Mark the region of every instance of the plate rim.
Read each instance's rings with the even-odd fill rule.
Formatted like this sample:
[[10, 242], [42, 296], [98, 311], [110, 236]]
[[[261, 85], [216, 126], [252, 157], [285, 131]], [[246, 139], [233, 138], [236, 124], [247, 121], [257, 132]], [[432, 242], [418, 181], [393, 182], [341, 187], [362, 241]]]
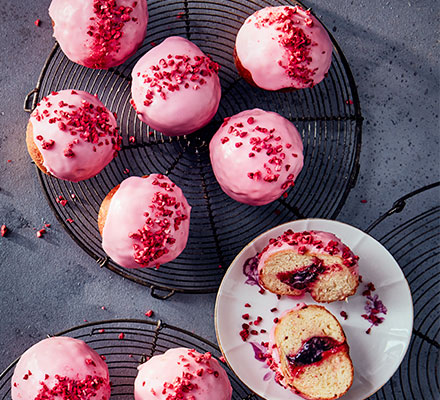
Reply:
[[313, 222], [329, 222], [338, 225], [343, 225], [352, 229], [356, 230], [372, 239], [384, 249], [393, 259], [399, 268], [398, 272], [402, 275], [403, 281], [406, 284], [405, 289], [407, 289], [411, 301], [410, 314], [410, 334], [406, 343], [404, 350], [395, 370], [391, 374], [389, 378], [379, 387], [361, 399], [365, 400], [376, 393], [391, 380], [400, 367], [406, 355], [413, 335], [414, 317], [414, 304], [411, 289], [400, 265], [390, 251], [374, 237], [359, 228], [344, 222], [329, 219], [317, 218], [307, 218], [303, 219], [293, 220], [274, 227], [264, 232], [253, 239], [245, 246], [241, 250], [234, 258], [228, 267], [223, 277], [217, 292], [216, 296], [214, 312], [214, 324], [216, 337], [219, 348], [224, 358], [226, 363], [231, 370], [249, 390], [253, 392], [257, 396], [265, 400], [272, 400], [256, 393], [254, 389], [247, 384], [232, 366], [229, 361], [226, 353], [223, 349], [222, 343], [220, 339], [218, 324], [218, 305], [221, 292], [227, 278], [232, 271], [231, 267], [244, 252], [260, 238], [279, 228], [296, 223]]

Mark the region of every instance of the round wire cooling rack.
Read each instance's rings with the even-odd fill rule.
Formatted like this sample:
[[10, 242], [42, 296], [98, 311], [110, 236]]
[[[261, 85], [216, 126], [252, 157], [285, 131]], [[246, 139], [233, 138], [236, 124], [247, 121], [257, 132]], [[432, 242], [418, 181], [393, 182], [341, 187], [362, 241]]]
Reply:
[[[156, 322], [131, 319], [121, 319], [87, 323], [61, 332], [54, 336], [68, 336], [79, 339], [85, 342], [102, 356], [105, 356], [109, 370], [112, 387], [111, 399], [133, 400], [134, 381], [137, 374], [137, 367], [150, 357], [163, 353], [170, 348], [183, 347], [194, 349], [202, 353], [209, 352], [218, 359], [221, 355], [219, 348], [214, 344], [203, 338], [179, 328], [161, 322], [160, 320]], [[227, 373], [233, 389], [232, 400], [256, 400], [261, 399], [243, 385], [226, 364], [220, 363]], [[0, 376], [0, 400], [10, 400], [11, 381], [17, 358]], [[124, 333], [124, 339], [119, 339], [120, 333]]]
[[[440, 391], [439, 359], [440, 355], [440, 255], [439, 247], [440, 241], [440, 213], [439, 194], [440, 181], [410, 193], [396, 201], [391, 209], [383, 215], [368, 228], [367, 232], [373, 231], [380, 224], [382, 228], [385, 222], [391, 222], [391, 215], [407, 211], [401, 221], [391, 223], [391, 229], [378, 240], [393, 254], [403, 271], [410, 287], [413, 299], [414, 311], [414, 322], [413, 333], [407, 353], [400, 367], [388, 383], [369, 399], [429, 400], [437, 398]], [[418, 207], [414, 211], [414, 202], [410, 202], [416, 197]], [[407, 201], [412, 203], [406, 209]]]
[[[220, 284], [225, 268], [246, 243], [269, 228], [294, 219], [308, 217], [336, 218], [357, 178], [361, 143], [362, 116], [355, 83], [347, 61], [333, 37], [333, 59], [331, 68], [326, 79], [314, 88], [287, 93], [263, 91], [249, 86], [237, 75], [232, 56], [236, 33], [246, 18], [260, 8], [271, 5], [299, 4], [293, 1], [189, 1], [163, 0], [149, 2], [150, 17], [146, 41], [136, 55], [121, 66], [108, 70], [92, 70], [70, 62], [56, 44], [46, 61], [36, 86], [25, 99], [25, 110], [31, 112], [41, 97], [53, 91], [74, 88], [97, 94], [108, 108], [117, 113], [123, 139], [122, 149], [117, 158], [96, 177], [79, 183], [61, 181], [37, 171], [43, 190], [58, 220], [76, 243], [101, 265], [133, 281], [151, 288], [153, 297], [167, 298], [176, 292], [199, 293], [215, 292]], [[305, 165], [293, 188], [285, 196], [267, 206], [253, 207], [236, 202], [223, 193], [214, 176], [209, 159], [209, 140], [226, 117], [254, 107], [278, 112], [293, 122], [301, 133], [304, 144]], [[124, 269], [108, 258], [102, 248], [96, 220], [101, 202], [109, 191], [130, 175], [140, 176], [156, 172], [168, 175], [183, 191], [192, 207], [190, 237], [186, 248], [179, 258], [157, 269]], [[133, 108], [129, 105], [130, 95], [131, 70], [139, 58], [147, 51], [170, 35], [184, 36], [193, 41], [221, 65], [222, 98], [218, 113], [207, 127], [187, 137], [165, 137], [139, 121]], [[60, 196], [69, 201], [65, 206], [55, 200]]]

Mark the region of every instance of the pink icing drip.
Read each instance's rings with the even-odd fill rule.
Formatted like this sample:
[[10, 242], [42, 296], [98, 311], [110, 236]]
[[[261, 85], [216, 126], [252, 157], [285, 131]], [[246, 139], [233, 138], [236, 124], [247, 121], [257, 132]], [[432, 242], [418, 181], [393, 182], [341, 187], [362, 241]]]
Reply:
[[350, 268], [351, 274], [358, 275], [358, 257], [354, 255], [352, 251], [336, 236], [332, 233], [320, 231], [310, 231], [298, 233], [289, 230], [279, 237], [275, 239], [271, 239], [266, 247], [260, 254], [260, 260], [258, 266], [258, 273], [262, 270], [266, 261], [272, 254], [285, 250], [291, 250], [296, 251], [302, 254], [308, 253], [314, 255], [325, 254], [338, 256], [342, 258], [341, 262]]
[[242, 112], [230, 118], [227, 118], [210, 142], [210, 154], [213, 170], [218, 181], [225, 193], [236, 200], [247, 204], [256, 205], [267, 204], [275, 200], [294, 183], [303, 166], [303, 146], [301, 137], [292, 123], [278, 114], [257, 109]]
[[135, 383], [135, 400], [174, 400], [187, 399], [200, 400], [204, 399], [217, 400], [230, 400], [232, 395], [232, 388], [225, 370], [220, 366], [217, 360], [212, 357], [210, 353], [201, 354], [195, 351], [184, 348], [175, 348], [167, 351], [161, 355], [155, 356], [145, 363], [138, 367], [139, 371]]
[[50, 174], [58, 178], [75, 182], [93, 177], [97, 174], [115, 157], [120, 145], [120, 139], [115, 118], [96, 97], [82, 91], [64, 90], [43, 98], [31, 115], [30, 120], [32, 124], [34, 142], [44, 159], [43, 164]]
[[95, 351], [82, 341], [68, 337], [52, 337], [41, 341], [30, 348], [22, 355], [15, 369], [12, 379], [11, 394], [12, 400], [49, 399], [53, 398], [71, 400], [108, 400], [110, 396], [110, 390], [109, 375], [107, 365]]
[[217, 111], [221, 95], [221, 90], [218, 75], [218, 65], [212, 61], [193, 43], [183, 38], [174, 36], [168, 38], [145, 54], [134, 67], [132, 74], [132, 104], [136, 110], [139, 118], [150, 126], [166, 135], [173, 136], [189, 134], [201, 128], [211, 120]]
[[239, 59], [244, 68], [250, 72], [254, 81], [259, 87], [269, 90], [278, 90], [284, 88], [295, 88], [300, 89], [313, 86], [323, 80], [331, 65], [332, 45], [329, 36], [323, 27], [315, 17], [298, 6], [293, 7], [282, 6], [278, 7], [267, 7], [256, 12], [247, 19], [237, 34], [236, 43], [236, 51]]
[[49, 10], [50, 16], [54, 22], [54, 35], [67, 57], [73, 61], [90, 68], [109, 68], [121, 64], [133, 54], [141, 44], [146, 34], [148, 18], [147, 4], [146, 0], [87, 0], [83, 1], [57, 0], [52, 0]]
[[123, 181], [111, 201], [103, 231], [102, 245], [107, 254], [116, 262], [127, 268], [155, 267], [175, 259], [184, 249], [188, 239], [190, 219], [190, 207], [180, 188], [163, 175], [153, 174], [145, 178], [137, 177], [131, 177]]

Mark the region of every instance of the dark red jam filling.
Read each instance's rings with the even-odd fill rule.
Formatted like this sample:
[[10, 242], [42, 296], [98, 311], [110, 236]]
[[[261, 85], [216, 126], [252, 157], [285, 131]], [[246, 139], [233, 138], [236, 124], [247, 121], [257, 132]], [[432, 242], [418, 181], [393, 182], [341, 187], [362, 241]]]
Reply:
[[295, 367], [308, 365], [316, 363], [323, 359], [323, 354], [328, 351], [337, 348], [342, 345], [332, 338], [328, 337], [313, 337], [306, 341], [296, 355], [292, 356], [287, 356], [287, 359], [290, 364]]
[[288, 285], [294, 289], [302, 290], [306, 289], [309, 285], [315, 281], [319, 275], [324, 273], [326, 271], [326, 267], [321, 264], [323, 263], [314, 263], [302, 270], [293, 272], [291, 271], [283, 272], [279, 272], [276, 277], [282, 282]]

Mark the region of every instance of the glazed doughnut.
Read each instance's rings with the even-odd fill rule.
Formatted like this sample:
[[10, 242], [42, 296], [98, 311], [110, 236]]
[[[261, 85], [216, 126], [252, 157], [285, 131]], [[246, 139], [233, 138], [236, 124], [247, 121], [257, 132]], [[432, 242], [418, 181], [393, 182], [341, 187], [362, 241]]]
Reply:
[[136, 111], [139, 119], [165, 135], [174, 136], [189, 134], [205, 126], [214, 117], [219, 105], [221, 94], [221, 89], [218, 74], [219, 66], [202, 52], [195, 44], [181, 37], [174, 36], [168, 38], [145, 54], [134, 67], [132, 74], [132, 105]]
[[295, 89], [310, 88], [322, 81], [330, 68], [332, 55], [332, 43], [326, 30], [310, 12], [298, 6], [280, 6], [278, 7], [267, 7], [256, 12], [247, 18], [237, 34], [234, 52], [234, 58], [239, 73], [248, 83], [266, 90]]
[[52, 337], [43, 340], [31, 347], [22, 355], [15, 368], [11, 381], [11, 394], [12, 400], [42, 400], [49, 399], [66, 400], [79, 399], [110, 400], [110, 384], [108, 367], [103, 359], [83, 341], [68, 337]]
[[42, 99], [30, 116], [26, 134], [26, 140], [28, 151], [35, 163], [43, 172], [61, 179], [76, 182], [90, 178], [98, 174], [117, 154], [120, 149], [121, 139], [119, 135], [115, 116], [101, 102], [97, 97], [85, 92], [77, 90], [65, 90], [58, 92], [53, 92]]
[[152, 174], [144, 177], [131, 177], [126, 179], [106, 196], [100, 208], [98, 219], [98, 225], [102, 238], [102, 247], [111, 258], [120, 265], [126, 268], [156, 267], [173, 260], [184, 250], [188, 239], [190, 220], [190, 207], [181, 189], [168, 178], [160, 174]]
[[224, 120], [223, 124], [213, 137], [210, 143], [210, 155], [212, 167], [217, 180], [224, 192], [237, 201], [252, 205], [262, 205], [270, 203], [280, 197], [292, 185], [303, 167], [303, 146], [300, 134], [292, 123], [277, 113], [264, 111], [259, 109], [254, 109], [242, 112]]
[[49, 11], [54, 30], [54, 35], [64, 53], [71, 61], [90, 68], [101, 69], [107, 69], [121, 64], [134, 54], [145, 38], [148, 19], [147, 2], [146, 0], [52, 0]]
[[230, 400], [232, 396], [232, 388], [225, 370], [220, 366], [218, 361], [208, 353], [202, 354], [192, 349], [182, 348], [168, 349], [164, 354], [155, 356], [145, 363], [138, 367], [138, 374], [135, 381], [135, 400], [155, 400], [188, 399]]
[[348, 296], [355, 295], [359, 282], [359, 274], [358, 257], [336, 236], [332, 233], [320, 231], [313, 231], [295, 232], [288, 230], [278, 237], [271, 239], [268, 244], [259, 255], [258, 273], [260, 283], [263, 287], [276, 294], [299, 296], [308, 291], [316, 302], [331, 302], [339, 300], [345, 300]]

